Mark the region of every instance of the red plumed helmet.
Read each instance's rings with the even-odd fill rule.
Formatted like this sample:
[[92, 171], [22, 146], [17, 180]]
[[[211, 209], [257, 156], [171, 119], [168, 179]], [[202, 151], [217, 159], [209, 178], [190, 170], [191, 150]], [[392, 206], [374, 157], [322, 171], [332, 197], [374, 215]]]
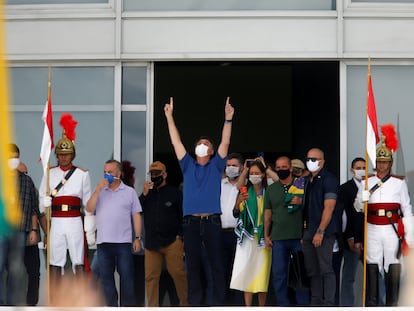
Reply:
[[377, 148], [376, 157], [377, 161], [393, 161], [393, 154], [398, 148], [398, 141], [397, 136], [394, 125], [390, 124], [386, 124], [381, 126], [382, 138], [381, 146]]
[[78, 122], [74, 120], [72, 115], [68, 113], [61, 114], [61, 116], [59, 124], [61, 125], [63, 129], [62, 138], [58, 142], [55, 148], [55, 153], [58, 154], [71, 154], [71, 153], [75, 154], [75, 147], [74, 143], [76, 136], [75, 130]]

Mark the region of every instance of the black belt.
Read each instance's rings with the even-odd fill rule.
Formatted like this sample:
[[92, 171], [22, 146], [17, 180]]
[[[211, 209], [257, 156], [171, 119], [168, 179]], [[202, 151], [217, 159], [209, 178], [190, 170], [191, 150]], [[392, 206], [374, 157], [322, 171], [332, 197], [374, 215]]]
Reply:
[[220, 218], [220, 214], [212, 214], [210, 215], [201, 216], [189, 215], [185, 216], [189, 218], [191, 219], [198, 220], [206, 220]]
[[368, 210], [368, 214], [370, 215], [383, 216], [389, 217], [393, 214], [399, 214], [399, 209], [385, 210], [387, 209], [380, 209], [378, 210]]
[[81, 207], [80, 206], [76, 206], [65, 204], [61, 204], [63, 205], [56, 205], [52, 206], [52, 211], [67, 211], [76, 210], [80, 211]]
[[227, 232], [235, 233], [234, 232], [235, 228], [222, 228], [222, 231]]

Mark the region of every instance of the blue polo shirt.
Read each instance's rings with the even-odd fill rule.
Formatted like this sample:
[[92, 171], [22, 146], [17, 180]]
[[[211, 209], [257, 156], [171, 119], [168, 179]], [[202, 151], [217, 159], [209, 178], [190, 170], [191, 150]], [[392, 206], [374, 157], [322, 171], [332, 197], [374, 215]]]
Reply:
[[184, 177], [183, 196], [183, 215], [201, 214], [205, 213], [214, 214], [221, 214], [220, 202], [221, 186], [221, 181], [226, 163], [226, 158], [221, 159], [217, 152], [205, 165], [201, 165], [192, 157], [187, 152], [184, 157], [179, 162]]
[[[327, 199], [337, 199], [339, 188], [339, 182], [335, 176], [324, 168], [323, 168], [317, 175], [313, 177], [313, 182], [310, 184], [310, 176], [305, 177], [305, 192], [303, 204], [306, 210], [305, 213], [305, 218], [308, 218], [308, 227], [312, 235], [315, 234], [319, 226], [321, 220], [324, 207], [324, 201]], [[326, 234], [329, 235], [338, 232], [338, 212], [336, 206], [331, 219], [331, 220], [326, 229]]]

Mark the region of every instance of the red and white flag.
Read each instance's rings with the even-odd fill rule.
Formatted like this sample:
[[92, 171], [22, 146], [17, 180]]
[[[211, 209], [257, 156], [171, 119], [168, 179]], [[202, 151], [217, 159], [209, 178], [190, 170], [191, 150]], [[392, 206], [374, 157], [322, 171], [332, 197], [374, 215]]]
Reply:
[[43, 122], [45, 123], [42, 142], [40, 154], [40, 160], [42, 163], [44, 175], [47, 169], [51, 151], [54, 148], [53, 135], [52, 108], [51, 95], [51, 84], [49, 79], [48, 86], [48, 97], [42, 117]]
[[378, 125], [376, 112], [376, 108], [373, 90], [372, 85], [371, 76], [372, 75], [368, 74], [368, 83], [367, 106], [367, 117], [366, 150], [374, 168], [376, 165], [376, 146], [380, 140], [378, 132]]

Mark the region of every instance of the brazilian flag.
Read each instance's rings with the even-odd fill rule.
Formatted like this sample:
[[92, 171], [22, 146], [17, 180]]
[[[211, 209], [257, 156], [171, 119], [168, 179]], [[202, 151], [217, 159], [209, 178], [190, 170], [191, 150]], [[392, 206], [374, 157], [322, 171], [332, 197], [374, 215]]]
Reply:
[[21, 209], [19, 208], [15, 178], [8, 167], [9, 150], [9, 146], [12, 136], [12, 121], [10, 116], [9, 101], [8, 71], [5, 57], [4, 38], [4, 8], [3, 1], [0, 0], [0, 239], [9, 233], [11, 228], [17, 226], [21, 218]]

